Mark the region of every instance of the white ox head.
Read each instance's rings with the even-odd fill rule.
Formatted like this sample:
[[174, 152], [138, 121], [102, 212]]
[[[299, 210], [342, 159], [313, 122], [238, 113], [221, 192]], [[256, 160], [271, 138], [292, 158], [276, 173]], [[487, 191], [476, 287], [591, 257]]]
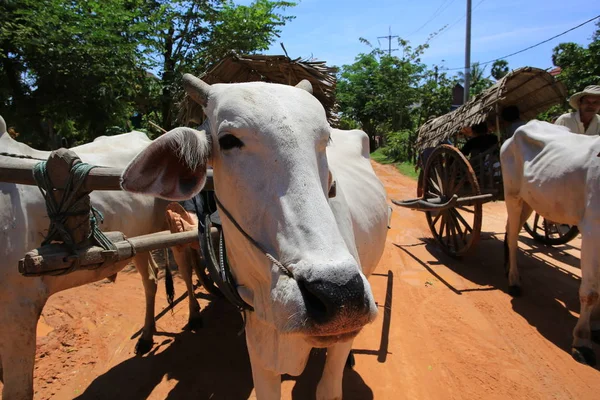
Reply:
[[377, 310], [367, 281], [346, 243], [352, 232], [341, 232], [328, 201], [331, 182], [326, 151], [330, 138], [330, 129], [323, 107], [312, 94], [310, 83], [304, 81], [296, 87], [258, 82], [235, 84], [216, 84], [211, 86], [186, 73], [184, 77], [184, 86], [189, 96], [202, 106], [207, 117], [202, 132], [187, 128], [178, 128], [157, 139], [130, 164], [124, 173], [122, 187], [127, 190], [175, 200], [188, 199], [204, 186], [208, 163], [213, 167], [215, 192], [219, 200], [244, 231], [290, 270], [293, 277], [287, 276], [243, 236], [227, 217], [221, 212], [229, 260], [242, 298], [254, 307], [257, 317], [281, 333], [303, 335], [312, 346], [325, 346], [354, 337], [363, 326], [375, 318]]

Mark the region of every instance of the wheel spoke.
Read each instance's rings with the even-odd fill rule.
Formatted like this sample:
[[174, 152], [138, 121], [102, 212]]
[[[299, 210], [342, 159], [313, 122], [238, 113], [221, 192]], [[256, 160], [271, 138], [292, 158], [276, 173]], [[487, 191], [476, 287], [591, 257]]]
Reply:
[[534, 225], [533, 230], [534, 234], [537, 234], [537, 232], [539, 228], [539, 218], [540, 218], [539, 214], [535, 213], [533, 227]]
[[433, 179], [432, 181], [432, 177], [428, 177], [428, 180], [430, 184], [431, 188], [434, 192], [438, 192], [435, 194], [438, 196], [442, 196], [442, 193], [436, 182]]
[[450, 192], [450, 196], [454, 195], [455, 194], [459, 194], [460, 190], [462, 189], [464, 185], [467, 180], [468, 177], [465, 173], [453, 189], [451, 194]]
[[451, 210], [456, 217], [464, 226], [469, 233], [472, 233], [473, 231], [472, 227], [469, 224], [462, 216], [459, 212], [455, 210]]
[[444, 213], [440, 213], [441, 219], [440, 229], [438, 235], [438, 236], [442, 242], [443, 237], [443, 233], [445, 226], [446, 223]]
[[434, 219], [433, 220], [432, 225], [435, 226], [442, 215], [441, 211], [440, 213], [439, 211], [438, 213]]
[[460, 238], [464, 245], [468, 244], [467, 243], [466, 236], [466, 230], [464, 233], [463, 230], [461, 228], [459, 223], [454, 213], [451, 212], [450, 214], [453, 220], [454, 224], [455, 227], [458, 233]]
[[456, 206], [456, 208], [467, 213], [473, 214], [475, 213], [474, 210], [469, 210], [471, 209], [466, 208], [466, 206]]
[[456, 222], [454, 217], [450, 212], [449, 214], [450, 218], [449, 219], [449, 224], [452, 228], [450, 229], [455, 251], [458, 252], [460, 248], [458, 242], [457, 236], [458, 236], [456, 228]]
[[[439, 189], [441, 195], [444, 195], [444, 188], [440, 172], [438, 169], [439, 164], [436, 164], [434, 168], [435, 173], [438, 185], [438, 189]], [[443, 168], [442, 166], [442, 170], [443, 172]]]
[[457, 172], [458, 170], [457, 166], [459, 161], [453, 160], [451, 170], [450, 177], [448, 181], [449, 192], [449, 196], [456, 192], [454, 190]]

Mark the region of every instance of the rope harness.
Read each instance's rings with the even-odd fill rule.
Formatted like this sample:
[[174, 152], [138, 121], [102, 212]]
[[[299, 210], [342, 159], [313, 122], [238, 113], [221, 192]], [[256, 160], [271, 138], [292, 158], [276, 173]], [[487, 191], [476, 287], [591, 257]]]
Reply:
[[237, 229], [250, 243], [264, 254], [265, 254], [266, 258], [279, 268], [282, 273], [290, 278], [294, 279], [293, 273], [285, 266], [264, 249], [264, 247], [262, 246], [248, 234], [247, 234], [237, 222], [225, 207], [224, 207], [215, 194], [214, 198], [218, 206]]
[[[112, 261], [116, 255], [117, 248], [111, 240], [99, 229], [98, 225], [103, 222], [103, 214], [92, 206], [88, 207], [85, 200], [91, 191], [84, 192], [77, 195], [89, 173], [95, 166], [80, 162], [72, 165], [67, 183], [59, 203], [54, 198], [53, 193], [56, 189], [53, 185], [47, 171], [47, 161], [42, 161], [34, 166], [33, 173], [34, 178], [44, 198], [50, 222], [49, 231], [43, 242], [42, 246], [55, 241], [62, 241], [75, 256], [78, 247], [66, 226], [69, 217], [89, 214], [90, 230], [87, 239], [97, 244], [104, 249], [107, 256], [104, 264]], [[60, 275], [70, 273], [79, 267], [79, 257], [72, 257], [73, 261], [70, 268], [56, 272], [51, 275]]]

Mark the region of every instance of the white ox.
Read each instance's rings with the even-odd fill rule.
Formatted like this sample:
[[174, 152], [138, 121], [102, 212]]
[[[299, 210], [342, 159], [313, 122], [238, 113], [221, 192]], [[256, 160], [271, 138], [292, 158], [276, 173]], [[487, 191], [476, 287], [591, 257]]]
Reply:
[[[247, 314], [246, 336], [257, 399], [279, 399], [281, 392], [281, 374], [299, 375], [305, 367], [312, 347], [328, 348], [324, 373], [317, 387], [317, 399], [342, 399], [342, 374], [353, 340], [363, 326], [376, 318], [377, 310], [367, 278], [375, 268], [383, 252], [387, 230], [388, 209], [384, 187], [375, 175], [369, 160], [368, 139], [363, 131], [340, 131], [329, 127], [322, 104], [309, 93], [312, 89], [307, 81], [300, 82], [300, 88], [259, 82], [209, 85], [186, 73], [184, 83], [187, 93], [202, 106], [207, 119], [202, 132], [181, 127], [159, 138], [136, 158], [124, 172], [122, 186], [126, 190], [172, 199], [188, 198], [203, 187], [207, 162], [213, 166], [214, 181], [230, 264], [241, 297], [255, 309]], [[332, 181], [336, 181], [336, 196], [328, 199]], [[283, 264], [279, 266], [264, 254], [268, 253]]]
[[[33, 375], [36, 345], [36, 326], [42, 310], [48, 298], [53, 294], [63, 290], [100, 280], [115, 274], [125, 266], [127, 262], [94, 271], [80, 271], [61, 276], [23, 277], [17, 270], [18, 261], [29, 250], [39, 246], [49, 225], [45, 204], [39, 189], [34, 186], [9, 184], [0, 182], [0, 283], [0, 375], [4, 384], [2, 395], [3, 400], [28, 399], [33, 398]], [[152, 197], [117, 191], [95, 192], [91, 194], [91, 203], [103, 213], [105, 220], [101, 227], [105, 231], [121, 231], [129, 237], [160, 231], [165, 225], [165, 209], [167, 202]], [[126, 134], [99, 138], [95, 141], [72, 149], [83, 161], [95, 165], [125, 168], [134, 157], [152, 142], [142, 132], [131, 132]], [[156, 266], [148, 253], [140, 253], [132, 260], [142, 277], [146, 298], [146, 313], [143, 331], [136, 347], [136, 352], [143, 353], [150, 350], [155, 329], [154, 310], [156, 287], [156, 281], [149, 278], [151, 268], [156, 274]], [[47, 160], [50, 153], [36, 150], [14, 140], [7, 133], [5, 122], [0, 115], [0, 150], [7, 153], [18, 154]], [[190, 300], [190, 326], [199, 316], [199, 308], [195, 299]], [[182, 271], [182, 276], [191, 282], [191, 271]]]
[[500, 150], [505, 199], [508, 215], [505, 242], [505, 256], [509, 255], [509, 292], [513, 295], [519, 295], [521, 286], [517, 265], [518, 235], [524, 223], [534, 210], [544, 218], [564, 224], [577, 225], [582, 233], [581, 266], [582, 278], [579, 293], [581, 310], [579, 319], [573, 332], [572, 356], [579, 362], [594, 365], [596, 360], [592, 347], [592, 338], [600, 339], [600, 248], [596, 243], [600, 234], [600, 143], [600, 137], [573, 134], [565, 128], [539, 121], [532, 121], [517, 130], [513, 137], [505, 142]]

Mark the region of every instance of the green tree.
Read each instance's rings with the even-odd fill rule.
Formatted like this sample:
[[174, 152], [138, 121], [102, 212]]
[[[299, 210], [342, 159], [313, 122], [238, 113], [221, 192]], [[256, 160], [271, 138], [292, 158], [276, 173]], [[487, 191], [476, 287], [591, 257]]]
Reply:
[[491, 75], [494, 79], [498, 80], [502, 78], [507, 75], [509, 71], [508, 62], [505, 60], [497, 60], [492, 64]]
[[[391, 56], [379, 49], [375, 49], [368, 53], [362, 53], [357, 56], [353, 64], [342, 66], [338, 76], [336, 96], [343, 119], [356, 121], [370, 137], [372, 141], [375, 136], [384, 136], [389, 132], [414, 128], [414, 121], [411, 117], [411, 111], [419, 100], [418, 85], [425, 71], [425, 66], [420, 62], [420, 57], [427, 45], [411, 47], [407, 41], [398, 40], [403, 57]], [[362, 42], [370, 46], [367, 40], [361, 38]]]
[[[477, 61], [471, 65], [470, 74], [470, 88], [469, 93], [471, 97], [475, 96], [493, 85], [493, 82], [489, 78], [485, 76], [485, 66], [481, 66]], [[464, 72], [461, 71], [457, 73], [458, 80], [460, 84], [464, 85], [465, 79]]]
[[282, 15], [279, 11], [295, 6], [294, 2], [282, 1], [256, 0], [248, 6], [236, 5], [231, 0], [153, 0], [146, 3], [145, 20], [151, 29], [144, 43], [147, 49], [148, 59], [160, 72], [162, 93], [160, 101], [162, 117], [161, 126], [166, 129], [172, 128], [175, 114], [174, 105], [181, 92], [179, 79], [183, 72], [203, 72], [207, 66], [223, 57], [230, 52], [249, 53], [266, 50], [279, 33], [282, 26], [295, 17]]
[[[136, 7], [143, 2], [110, 0], [81, 2], [58, 0], [19, 0], [0, 3], [0, 13], [3, 21], [0, 27], [0, 105], [9, 125], [17, 125], [18, 129], [35, 144], [44, 147], [51, 147], [57, 143], [57, 136], [66, 136], [72, 139], [90, 139], [102, 133], [111, 125], [124, 125], [131, 111], [135, 93], [144, 83], [146, 76], [140, 65], [141, 55], [138, 49], [137, 36], [139, 12]], [[77, 132], [86, 132], [81, 136], [77, 136]]]
[[570, 94], [577, 92], [589, 85], [596, 85], [600, 84], [600, 20], [595, 31], [591, 38], [591, 43], [586, 47], [571, 42], [558, 44], [553, 50], [552, 59], [554, 65], [562, 69], [558, 79], [564, 82]]
[[[174, 103], [181, 92], [179, 78], [182, 72], [202, 73], [207, 66], [231, 51], [249, 53], [267, 49], [280, 32], [281, 27], [292, 18], [279, 12], [296, 4], [286, 1], [256, 0], [248, 6], [239, 6], [228, 0], [92, 0], [76, 2], [67, 0], [15, 0], [0, 2], [0, 112], [11, 126], [15, 126], [25, 140], [39, 147], [54, 147], [59, 136], [85, 141], [102, 134], [130, 129], [129, 120], [134, 113], [147, 119], [149, 114], [166, 129], [173, 127]], [[151, 74], [150, 70], [157, 71], [158, 77]]]

